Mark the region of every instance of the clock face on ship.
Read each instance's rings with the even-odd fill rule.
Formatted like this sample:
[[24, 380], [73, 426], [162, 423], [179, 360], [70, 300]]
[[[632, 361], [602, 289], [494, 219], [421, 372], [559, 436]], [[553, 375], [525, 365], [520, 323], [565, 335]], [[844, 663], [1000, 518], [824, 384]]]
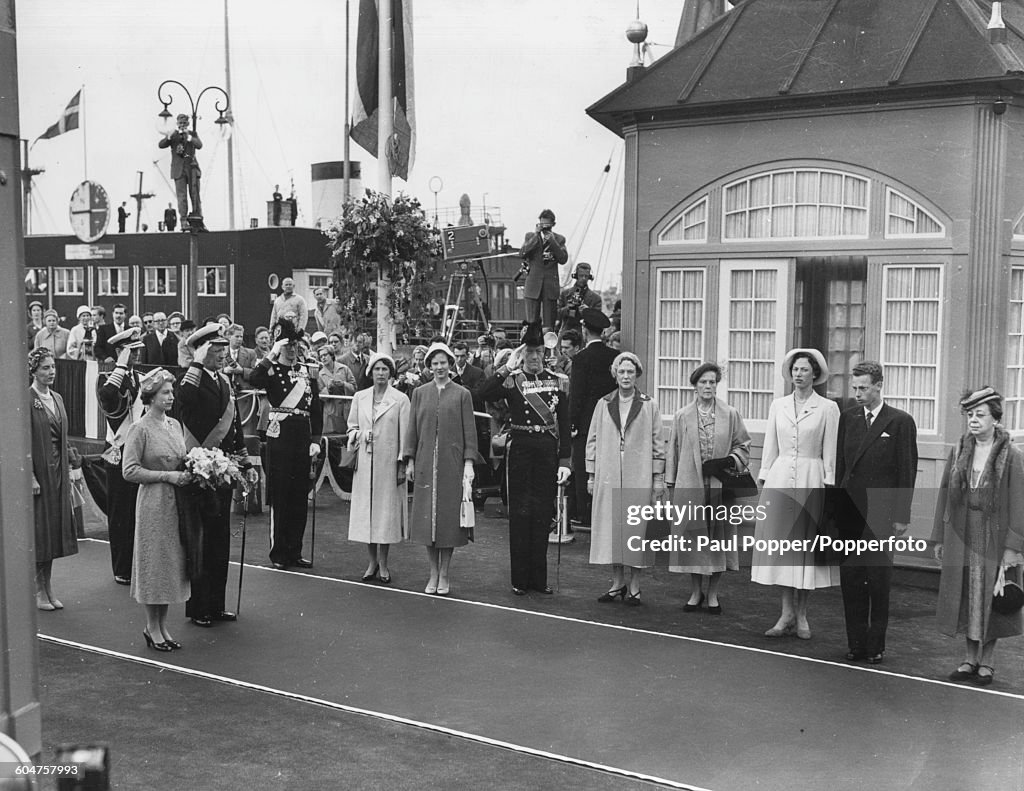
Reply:
[[110, 205], [106, 191], [100, 184], [84, 180], [75, 190], [71, 197], [69, 211], [70, 220], [73, 232], [82, 242], [91, 243], [101, 238], [105, 233], [110, 218]]

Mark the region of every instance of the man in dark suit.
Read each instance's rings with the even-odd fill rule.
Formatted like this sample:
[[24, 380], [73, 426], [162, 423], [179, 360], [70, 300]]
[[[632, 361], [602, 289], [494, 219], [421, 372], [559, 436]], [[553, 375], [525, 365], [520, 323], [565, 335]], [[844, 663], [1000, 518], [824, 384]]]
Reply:
[[120, 302], [113, 306], [112, 313], [112, 323], [100, 325], [97, 329], [97, 336], [94, 348], [94, 356], [99, 361], [114, 361], [115, 355], [114, 351], [110, 344], [111, 338], [127, 330], [127, 313], [126, 306]]
[[153, 328], [143, 338], [144, 348], [142, 358], [142, 364], [164, 366], [176, 366], [178, 362], [178, 338], [168, 330], [166, 313], [159, 311], [153, 314]]
[[[915, 422], [909, 414], [884, 403], [882, 399], [883, 373], [880, 363], [864, 361], [852, 369], [852, 389], [857, 405], [842, 413], [838, 429], [836, 482], [840, 488], [840, 498], [834, 507], [840, 539], [883, 540], [904, 535], [908, 529], [918, 462]], [[840, 573], [849, 649], [847, 660], [880, 664], [883, 659], [892, 573], [892, 551], [882, 550], [848, 554], [840, 568]]]
[[[181, 421], [185, 431], [186, 448], [219, 448], [226, 453], [245, 455], [245, 446], [239, 417], [229, 381], [222, 371], [225, 362], [227, 341], [223, 336], [220, 323], [210, 323], [190, 335], [189, 342], [195, 352], [195, 358], [180, 382], [178, 394]], [[217, 490], [218, 513], [203, 511], [202, 568], [199, 578], [191, 580], [191, 596], [186, 605], [186, 614], [196, 626], [207, 627], [218, 621], [234, 621], [237, 615], [226, 610], [225, 595], [230, 547], [230, 521], [232, 488]]]
[[228, 343], [224, 372], [230, 379], [233, 389], [237, 391], [247, 385], [252, 371], [257, 361], [256, 351], [243, 346], [244, 328], [238, 324], [231, 324], [226, 331]]
[[452, 345], [452, 351], [456, 361], [452, 377], [452, 381], [468, 389], [472, 395], [485, 378], [483, 371], [469, 362], [469, 355], [468, 346], [465, 342], [459, 341]]
[[570, 376], [569, 396], [570, 408], [569, 412], [572, 429], [572, 459], [576, 497], [576, 519], [581, 527], [589, 528], [591, 521], [591, 497], [587, 491], [586, 458], [586, 443], [592, 417], [597, 404], [600, 399], [617, 387], [609, 367], [619, 352], [603, 344], [600, 333], [610, 325], [609, 319], [600, 311], [594, 308], [585, 308], [581, 313], [581, 324], [585, 347], [575, 355]]
[[[188, 230], [190, 226], [195, 226], [199, 230], [206, 230], [203, 225], [200, 192], [201, 170], [196, 157], [196, 151], [202, 148], [202, 142], [194, 130], [189, 129], [189, 117], [185, 114], [179, 114], [176, 119], [177, 129], [158, 143], [158, 148], [171, 148], [171, 177], [175, 183], [179, 219], [183, 230]], [[189, 201], [193, 210], [189, 213]]]
[[556, 304], [560, 294], [558, 266], [568, 260], [565, 237], [552, 231], [555, 221], [555, 215], [549, 208], [540, 213], [535, 232], [527, 233], [520, 251], [526, 276], [524, 295], [525, 319], [528, 323], [541, 318], [545, 330], [552, 330], [555, 325]]

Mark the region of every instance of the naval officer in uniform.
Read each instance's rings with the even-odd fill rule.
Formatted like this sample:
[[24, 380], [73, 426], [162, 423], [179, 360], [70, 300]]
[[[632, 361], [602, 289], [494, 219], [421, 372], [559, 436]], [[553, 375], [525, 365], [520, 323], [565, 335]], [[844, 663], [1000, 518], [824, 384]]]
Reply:
[[[194, 352], [194, 359], [183, 376], [178, 389], [179, 417], [185, 432], [186, 451], [195, 447], [218, 448], [227, 454], [246, 455], [243, 433], [230, 380], [223, 372], [227, 357], [227, 341], [220, 323], [210, 322], [190, 335], [186, 343]], [[236, 620], [236, 614], [226, 610], [225, 597], [230, 551], [230, 519], [233, 488], [225, 487], [216, 491], [218, 508], [217, 513], [202, 511], [202, 562], [199, 576], [191, 580], [191, 595], [186, 605], [186, 614], [194, 625], [210, 628], [215, 622]]]
[[116, 357], [115, 369], [98, 381], [98, 402], [107, 422], [106, 447], [102, 455], [106, 472], [106, 489], [108, 532], [114, 581], [125, 586], [130, 584], [134, 547], [136, 498], [139, 485], [123, 480], [121, 459], [123, 447], [129, 431], [142, 415], [142, 406], [139, 400], [139, 377], [133, 366], [138, 362], [143, 345], [140, 328], [130, 328], [110, 336], [106, 342], [108, 350]]
[[567, 483], [570, 475], [571, 446], [567, 376], [544, 369], [544, 342], [541, 324], [537, 320], [526, 328], [522, 346], [480, 387], [479, 396], [486, 401], [506, 400], [511, 426], [510, 438], [506, 452], [509, 512], [509, 534], [512, 590], [515, 595], [523, 595], [530, 589], [546, 594], [554, 593], [547, 583], [546, 557], [550, 524], [554, 516], [557, 486]]
[[322, 414], [317, 377], [302, 360], [299, 348], [303, 335], [289, 319], [280, 319], [271, 330], [276, 341], [268, 354], [252, 370], [249, 384], [266, 391], [268, 403], [267, 446], [266, 450], [272, 543], [269, 557], [275, 568], [284, 569], [288, 567], [311, 568], [313, 563], [301, 555], [308, 510], [308, 477], [311, 460], [319, 454], [322, 429]]

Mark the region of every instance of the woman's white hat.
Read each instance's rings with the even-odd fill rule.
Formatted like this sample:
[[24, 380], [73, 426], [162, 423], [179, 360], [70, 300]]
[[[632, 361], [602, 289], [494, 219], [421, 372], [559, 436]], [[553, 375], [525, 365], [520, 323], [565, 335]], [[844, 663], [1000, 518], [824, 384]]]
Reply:
[[830, 374], [827, 363], [823, 355], [819, 350], [811, 348], [795, 348], [786, 353], [780, 367], [780, 374], [785, 381], [792, 382], [790, 370], [794, 359], [798, 354], [807, 355], [814, 359], [820, 369], [820, 374], [814, 380], [813, 385], [816, 386], [823, 384], [828, 381]]

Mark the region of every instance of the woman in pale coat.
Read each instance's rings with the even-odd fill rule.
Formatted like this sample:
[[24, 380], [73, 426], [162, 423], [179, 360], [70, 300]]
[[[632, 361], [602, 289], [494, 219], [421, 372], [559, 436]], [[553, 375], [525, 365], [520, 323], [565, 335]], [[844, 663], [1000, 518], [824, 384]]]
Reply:
[[474, 463], [478, 458], [476, 428], [470, 391], [450, 380], [455, 358], [447, 344], [436, 342], [428, 350], [424, 360], [434, 379], [414, 389], [411, 401], [409, 424], [403, 439], [403, 456], [407, 461], [407, 477], [415, 483], [410, 524], [410, 540], [425, 545], [430, 565], [430, 577], [424, 592], [444, 596], [450, 592], [449, 568], [454, 548], [466, 545], [471, 535], [460, 526], [461, 500], [474, 479]]
[[[642, 542], [646, 537], [646, 521], [635, 516], [635, 508], [648, 506], [665, 497], [664, 484], [665, 459], [660, 410], [652, 398], [635, 387], [636, 379], [642, 375], [642, 367], [638, 358], [630, 352], [623, 352], [614, 359], [611, 369], [618, 388], [598, 402], [590, 425], [586, 449], [587, 489], [593, 496], [593, 514], [589, 562], [598, 565], [611, 565], [613, 578], [611, 588], [597, 599], [601, 602], [612, 602], [617, 596], [631, 606], [641, 605], [640, 569], [653, 565], [653, 555]], [[629, 567], [629, 581], [625, 580], [625, 567]]]
[[950, 636], [964, 634], [966, 642], [965, 659], [949, 677], [956, 681], [970, 680], [985, 687], [994, 679], [994, 652], [997, 639], [1024, 634], [1023, 613], [1001, 614], [992, 610], [993, 592], [999, 568], [1004, 567], [1006, 580], [1021, 584], [1021, 568], [1024, 560], [1024, 468], [1021, 454], [999, 422], [1003, 413], [1001, 396], [989, 386], [968, 395], [959, 402], [967, 417], [967, 431], [949, 455], [940, 486], [932, 536], [936, 558], [942, 563], [937, 612], [939, 631]]
[[409, 420], [410, 404], [409, 398], [390, 384], [396, 373], [395, 361], [386, 354], [375, 352], [368, 361], [367, 372], [373, 387], [357, 392], [353, 397], [349, 413], [348, 434], [349, 447], [358, 449], [358, 461], [353, 480], [348, 539], [367, 544], [369, 559], [362, 581], [377, 579], [385, 585], [391, 582], [388, 560], [390, 545], [400, 543], [408, 537], [407, 494], [404, 462], [401, 455], [402, 441]]
[[824, 486], [835, 484], [835, 474], [839, 411], [836, 403], [817, 394], [812, 387], [826, 383], [830, 374], [822, 352], [815, 349], [792, 349], [785, 357], [780, 367], [783, 378], [792, 383], [794, 388], [791, 394], [772, 402], [769, 412], [759, 475], [764, 484], [760, 501], [768, 517], [755, 523], [755, 540], [790, 539], [805, 542], [806, 551], [790, 550], [782, 555], [755, 547], [752, 558], [752, 582], [782, 587], [781, 614], [775, 625], [764, 633], [769, 637], [796, 636], [801, 639], [811, 639], [811, 632], [807, 618], [808, 595], [811, 590], [839, 584], [838, 568], [816, 562], [812, 546], [823, 514]]
[[[721, 367], [706, 361], [691, 373], [690, 382], [695, 389], [695, 400], [675, 413], [666, 452], [666, 485], [673, 489], [673, 502], [680, 507], [691, 505], [722, 506], [722, 484], [718, 476], [728, 469], [738, 472], [746, 471], [749, 460], [750, 436], [738, 412], [716, 396], [716, 388], [722, 377]], [[706, 604], [708, 614], [722, 614], [718, 594], [722, 571], [739, 569], [738, 550], [706, 547], [697, 548], [697, 536], [706, 537], [721, 547], [736, 536], [736, 528], [729, 520], [706, 517], [678, 526], [689, 541], [686, 551], [670, 553], [669, 569], [672, 573], [690, 573], [691, 590], [683, 611], [694, 612]]]

